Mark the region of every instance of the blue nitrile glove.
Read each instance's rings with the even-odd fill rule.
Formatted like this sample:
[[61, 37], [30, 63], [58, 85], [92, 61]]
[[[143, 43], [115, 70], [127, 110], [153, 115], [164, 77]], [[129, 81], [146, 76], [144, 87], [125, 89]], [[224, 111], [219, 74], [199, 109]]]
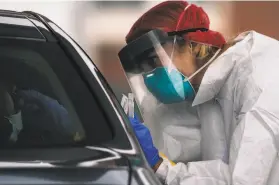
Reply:
[[147, 160], [150, 166], [153, 167], [158, 163], [160, 159], [158, 150], [157, 149], [153, 144], [153, 142], [149, 129], [142, 123], [139, 120], [135, 114], [135, 118], [133, 118], [129, 117], [131, 124], [138, 140], [144, 153]]

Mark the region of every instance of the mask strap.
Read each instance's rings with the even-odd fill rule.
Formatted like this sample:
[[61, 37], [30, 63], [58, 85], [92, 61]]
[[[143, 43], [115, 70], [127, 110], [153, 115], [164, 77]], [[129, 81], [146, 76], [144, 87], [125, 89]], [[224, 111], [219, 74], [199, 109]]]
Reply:
[[220, 53], [221, 49], [217, 50], [217, 51], [212, 58], [199, 69], [195, 72], [188, 78], [186, 79], [185, 77], [185, 81], [188, 81], [192, 78], [198, 73], [210, 64], [211, 64], [212, 61], [216, 58], [219, 53]]

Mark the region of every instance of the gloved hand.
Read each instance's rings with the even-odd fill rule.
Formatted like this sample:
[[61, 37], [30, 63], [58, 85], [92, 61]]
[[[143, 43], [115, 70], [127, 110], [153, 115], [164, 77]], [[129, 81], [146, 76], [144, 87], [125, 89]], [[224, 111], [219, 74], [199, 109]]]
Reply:
[[133, 118], [129, 117], [131, 124], [138, 140], [144, 153], [147, 160], [150, 166], [153, 168], [160, 160], [159, 152], [158, 151], [153, 144], [153, 142], [149, 129], [142, 123], [139, 120], [135, 114], [135, 118]]

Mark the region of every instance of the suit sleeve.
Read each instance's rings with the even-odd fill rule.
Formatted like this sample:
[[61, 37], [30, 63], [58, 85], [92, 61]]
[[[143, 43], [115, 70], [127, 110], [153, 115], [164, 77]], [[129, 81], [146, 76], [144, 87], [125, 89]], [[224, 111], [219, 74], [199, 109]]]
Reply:
[[265, 125], [269, 125], [276, 121], [264, 110], [253, 109], [245, 114], [239, 116], [238, 120], [238, 124], [232, 136], [230, 147], [230, 153], [229, 166], [222, 161], [218, 160], [191, 162], [186, 164], [180, 163], [174, 166], [170, 165], [166, 159], [158, 169], [156, 173], [163, 183], [169, 185], [197, 185], [195, 184], [204, 185], [265, 185], [267, 182], [277, 153], [272, 134]]

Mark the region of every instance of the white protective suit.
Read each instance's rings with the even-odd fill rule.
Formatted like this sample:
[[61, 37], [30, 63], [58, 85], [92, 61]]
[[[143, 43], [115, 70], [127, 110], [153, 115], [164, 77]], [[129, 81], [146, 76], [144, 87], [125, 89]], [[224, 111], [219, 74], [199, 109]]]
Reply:
[[[279, 166], [277, 153], [279, 144], [279, 41], [273, 39], [253, 31], [241, 34], [236, 40], [239, 41], [218, 57], [208, 68], [201, 83], [200, 87], [192, 106], [197, 106], [199, 110], [199, 115], [202, 120], [202, 124], [207, 124], [210, 128], [211, 122], [210, 113], [204, 115], [208, 101], [211, 100], [220, 106], [223, 117], [224, 127], [224, 132], [215, 133], [219, 136], [219, 143], [226, 142], [223, 149], [224, 153], [222, 159], [185, 163], [179, 163], [172, 167], [166, 159], [161, 164], [156, 173], [163, 182], [168, 185], [272, 185], [279, 184]], [[208, 140], [202, 136], [202, 140]], [[204, 137], [211, 137], [208, 135], [204, 135]], [[214, 146], [215, 142], [210, 144]]]
[[175, 162], [183, 162], [185, 163], [191, 161], [201, 160], [201, 154], [200, 143], [201, 139], [200, 128], [200, 123], [198, 119], [197, 110], [191, 106], [191, 103], [187, 102], [178, 103], [166, 105], [159, 102], [151, 95], [147, 94], [143, 99], [141, 105], [142, 116], [143, 116], [145, 125], [148, 127], [151, 133], [154, 144], [158, 150], [164, 154], [169, 159]]
[[[149, 129], [151, 133], [153, 141], [156, 147], [161, 153], [165, 154], [168, 159], [175, 162], [182, 162], [186, 163], [191, 161], [204, 160], [222, 159], [224, 154], [224, 144], [225, 146], [224, 138], [219, 138], [225, 136], [215, 133], [223, 133], [223, 120], [219, 106], [215, 102], [211, 101], [206, 103], [206, 108], [203, 114], [211, 113], [207, 116], [207, 119], [210, 115], [211, 124], [208, 124], [208, 120], [199, 119], [196, 107], [192, 107], [190, 102], [184, 102], [172, 104], [163, 104], [156, 100], [151, 94], [147, 94], [143, 99], [141, 106], [142, 114], [146, 125]], [[211, 143], [215, 143], [215, 145], [211, 147]], [[200, 123], [202, 123], [204, 122], [202, 128]], [[200, 138], [208, 138], [202, 140]]]

